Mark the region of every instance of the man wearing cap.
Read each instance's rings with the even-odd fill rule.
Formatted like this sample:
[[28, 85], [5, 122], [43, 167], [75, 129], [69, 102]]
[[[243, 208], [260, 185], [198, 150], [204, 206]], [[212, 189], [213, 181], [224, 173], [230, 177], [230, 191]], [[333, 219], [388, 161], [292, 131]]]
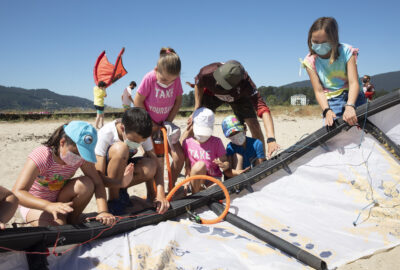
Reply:
[[[274, 125], [269, 109], [260, 95], [255, 85], [243, 67], [238, 61], [231, 60], [225, 63], [217, 62], [203, 67], [195, 79], [195, 110], [201, 107], [207, 107], [215, 112], [220, 105], [228, 103], [231, 107], [234, 113], [239, 119], [241, 123], [246, 123], [250, 130], [253, 137], [263, 142], [265, 152], [265, 145], [264, 138], [257, 116], [262, 118], [267, 136], [268, 154], [268, 159], [279, 147], [275, 140]], [[192, 116], [188, 121], [190, 133], [192, 121]]]

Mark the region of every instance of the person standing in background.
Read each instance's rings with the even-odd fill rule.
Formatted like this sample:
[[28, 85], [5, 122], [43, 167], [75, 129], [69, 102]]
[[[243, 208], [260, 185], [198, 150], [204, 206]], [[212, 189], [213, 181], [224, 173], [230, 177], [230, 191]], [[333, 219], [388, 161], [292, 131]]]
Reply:
[[122, 105], [125, 112], [127, 110], [131, 107], [131, 103], [133, 104], [134, 100], [133, 102], [132, 95], [132, 91], [137, 85], [135, 81], [131, 81], [129, 86], [125, 88], [121, 97], [122, 101]]
[[106, 84], [104, 81], [100, 81], [97, 86], [95, 86], [93, 90], [94, 98], [94, 106], [97, 112], [97, 114], [95, 124], [96, 129], [100, 129], [104, 124], [104, 98], [107, 97], [106, 88]]
[[370, 76], [368, 75], [364, 75], [362, 80], [363, 84], [363, 91], [366, 98], [370, 101], [371, 101], [375, 93], [375, 89], [373, 84], [370, 81]]

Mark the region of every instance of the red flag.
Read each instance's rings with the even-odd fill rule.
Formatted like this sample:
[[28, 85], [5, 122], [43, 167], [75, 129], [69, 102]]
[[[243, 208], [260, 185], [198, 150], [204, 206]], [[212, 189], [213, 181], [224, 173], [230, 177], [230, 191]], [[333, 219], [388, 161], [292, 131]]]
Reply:
[[102, 52], [97, 59], [94, 69], [94, 80], [96, 85], [98, 85], [98, 82], [103, 81], [106, 83], [106, 87], [110, 86], [113, 83], [128, 73], [127, 72], [124, 67], [122, 61], [122, 55], [124, 52], [124, 48], [122, 48], [120, 52], [116, 61], [115, 65], [112, 65], [107, 59], [105, 51]]

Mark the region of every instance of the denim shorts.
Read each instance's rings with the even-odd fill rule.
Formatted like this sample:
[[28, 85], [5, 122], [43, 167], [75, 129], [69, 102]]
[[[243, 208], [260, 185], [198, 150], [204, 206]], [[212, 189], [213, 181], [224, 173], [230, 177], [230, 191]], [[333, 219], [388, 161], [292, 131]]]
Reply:
[[[328, 102], [329, 106], [335, 114], [336, 114], [337, 118], [342, 117], [343, 114], [345, 109], [345, 104], [347, 103], [348, 97], [348, 91], [344, 91], [342, 94], [336, 97], [329, 99]], [[355, 106], [357, 107], [362, 105], [367, 102], [364, 93], [360, 91], [357, 98]]]

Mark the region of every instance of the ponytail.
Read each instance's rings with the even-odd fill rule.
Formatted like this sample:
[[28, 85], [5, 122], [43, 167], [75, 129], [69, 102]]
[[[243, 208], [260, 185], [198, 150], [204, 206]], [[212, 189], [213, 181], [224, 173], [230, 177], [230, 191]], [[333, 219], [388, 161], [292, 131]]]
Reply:
[[[56, 129], [47, 141], [42, 144], [53, 149], [55, 154], [57, 155], [59, 154], [59, 150], [60, 140], [63, 138], [65, 138], [68, 145], [75, 145], [75, 144], [71, 138], [65, 134], [64, 129], [64, 125], [62, 125]], [[67, 125], [68, 125], [68, 123], [64, 124]]]
[[172, 75], [179, 75], [181, 70], [181, 62], [179, 57], [176, 53], [174, 49], [167, 47], [168, 48], [163, 47], [160, 51], [160, 57], [157, 63], [157, 68], [160, 73], [166, 73]]

